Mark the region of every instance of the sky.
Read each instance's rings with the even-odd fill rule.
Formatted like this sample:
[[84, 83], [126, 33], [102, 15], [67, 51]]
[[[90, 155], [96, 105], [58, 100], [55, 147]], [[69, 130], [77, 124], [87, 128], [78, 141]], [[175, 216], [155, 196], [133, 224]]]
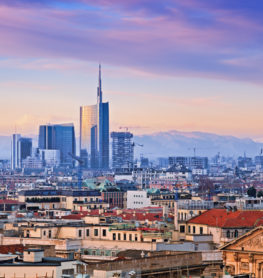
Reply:
[[9, 135], [16, 131], [24, 135], [37, 134], [39, 124], [74, 122], [77, 134], [79, 130], [79, 106], [95, 104], [98, 75], [98, 64], [102, 63], [102, 83], [104, 101], [110, 101], [110, 130], [118, 131], [120, 127], [127, 127], [136, 134], [142, 134], [169, 130], [192, 131], [201, 131], [245, 137], [263, 141], [262, 119], [263, 115], [263, 19], [262, 14], [263, 4], [262, 0], [162, 0], [0, 0], [0, 129], [0, 135]]

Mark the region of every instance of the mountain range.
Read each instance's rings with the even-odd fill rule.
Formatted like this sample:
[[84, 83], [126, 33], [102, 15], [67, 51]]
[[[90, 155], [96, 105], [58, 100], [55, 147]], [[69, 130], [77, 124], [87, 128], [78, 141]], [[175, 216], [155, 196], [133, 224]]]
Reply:
[[[233, 157], [243, 156], [245, 152], [247, 156], [255, 156], [259, 154], [263, 144], [255, 141], [249, 138], [240, 138], [232, 136], [217, 135], [217, 134], [201, 132], [182, 132], [174, 130], [166, 132], [161, 132], [144, 135], [134, 136], [135, 146], [135, 157], [140, 157], [141, 153], [146, 157], [152, 158], [174, 156], [193, 156], [194, 154], [198, 156], [206, 156], [211, 157], [218, 153], [224, 156], [235, 156]], [[11, 140], [11, 136], [0, 136], [0, 159], [10, 159]], [[34, 145], [36, 145], [36, 136], [32, 136], [34, 139]], [[80, 140], [76, 139], [77, 143]], [[139, 144], [144, 146], [139, 146]]]
[[259, 154], [263, 144], [255, 141], [249, 138], [240, 138], [232, 136], [226, 136], [202, 132], [182, 132], [173, 130], [168, 132], [160, 132], [147, 135], [135, 136], [134, 139], [136, 143], [144, 145], [141, 147], [137, 145], [135, 151], [137, 158], [141, 153], [146, 157], [155, 157], [182, 156], [191, 156], [195, 155], [200, 156], [206, 156], [211, 157], [219, 153], [224, 156], [231, 156], [236, 157], [245, 155], [244, 153], [248, 156], [255, 156]]

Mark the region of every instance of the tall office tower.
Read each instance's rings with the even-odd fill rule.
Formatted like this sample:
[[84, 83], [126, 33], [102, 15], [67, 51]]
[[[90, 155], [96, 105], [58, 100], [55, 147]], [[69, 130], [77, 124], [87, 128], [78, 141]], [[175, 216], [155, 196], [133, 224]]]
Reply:
[[101, 77], [101, 66], [99, 66], [99, 78], [97, 92], [97, 105], [84, 106], [80, 107], [80, 153], [83, 155], [82, 160], [88, 159], [84, 155], [89, 155], [90, 166], [91, 168], [108, 169], [109, 167], [109, 102], [104, 103], [102, 98]]
[[42, 125], [39, 127], [39, 131], [38, 144], [39, 149], [52, 149], [53, 147], [53, 126], [51, 125]]
[[22, 168], [22, 164], [23, 160], [27, 158], [32, 156], [32, 140], [31, 138], [27, 138], [21, 137], [18, 141], [18, 168]]
[[18, 150], [18, 142], [21, 137], [21, 135], [19, 134], [14, 134], [12, 135], [11, 152], [11, 169], [14, 170], [18, 168], [19, 167]]
[[74, 162], [70, 154], [75, 155], [76, 150], [75, 141], [75, 132], [73, 124], [57, 124], [53, 125], [43, 125], [39, 127], [39, 140], [38, 145], [39, 149], [48, 150], [60, 150], [60, 160], [61, 166], [73, 166]]
[[133, 135], [132, 133], [128, 132], [113, 132], [111, 133], [112, 143], [112, 168], [116, 169], [121, 168], [128, 168], [132, 167], [134, 159], [134, 149], [132, 141]]

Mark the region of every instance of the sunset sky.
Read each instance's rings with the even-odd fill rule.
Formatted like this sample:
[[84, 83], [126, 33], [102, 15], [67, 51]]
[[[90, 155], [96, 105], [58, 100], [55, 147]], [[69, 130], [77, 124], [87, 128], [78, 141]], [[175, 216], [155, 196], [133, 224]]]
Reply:
[[263, 142], [263, 0], [255, 0], [136, 0], [0, 0], [0, 112], [0, 135], [9, 135], [15, 131], [24, 134], [37, 134], [39, 124], [74, 122], [78, 134], [79, 130], [79, 105], [95, 104], [98, 73], [98, 64], [102, 63], [102, 84], [105, 101], [110, 101], [110, 116], [111, 130], [119, 130], [119, 126], [128, 126], [132, 132], [139, 134], [176, 129], [183, 131], [202, 131], [253, 138]]

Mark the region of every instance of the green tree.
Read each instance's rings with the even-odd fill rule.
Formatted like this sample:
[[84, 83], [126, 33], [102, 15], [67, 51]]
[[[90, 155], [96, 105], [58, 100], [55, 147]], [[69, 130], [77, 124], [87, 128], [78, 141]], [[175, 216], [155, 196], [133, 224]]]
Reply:
[[257, 191], [256, 190], [253, 186], [251, 187], [247, 190], [247, 195], [250, 197], [254, 197], [255, 198], [257, 194]]

